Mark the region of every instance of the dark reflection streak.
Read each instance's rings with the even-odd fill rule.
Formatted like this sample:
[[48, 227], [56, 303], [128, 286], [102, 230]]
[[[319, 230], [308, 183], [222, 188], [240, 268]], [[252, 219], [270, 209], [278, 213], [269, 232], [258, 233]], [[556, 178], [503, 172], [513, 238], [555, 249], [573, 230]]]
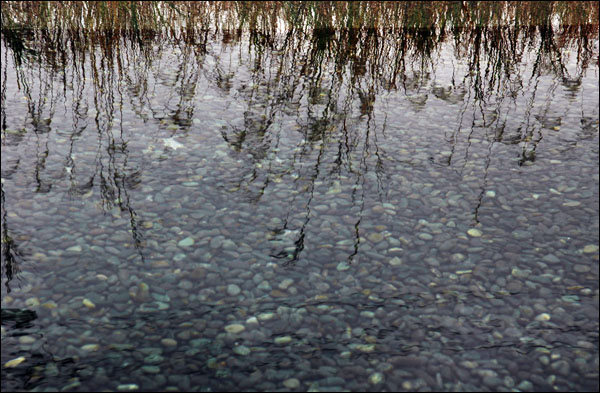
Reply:
[[291, 260], [288, 256], [288, 260], [284, 262], [284, 266], [294, 262], [298, 260], [300, 254], [304, 248], [304, 242], [306, 226], [307, 226], [310, 220], [311, 209], [310, 208], [311, 203], [314, 197], [314, 193], [315, 183], [319, 175], [319, 169], [325, 148], [326, 143], [322, 142], [320, 148], [316, 163], [314, 167], [314, 174], [311, 180], [311, 184], [310, 189], [308, 193], [309, 197], [306, 203], [306, 212], [304, 221], [301, 227], [299, 236], [295, 242], [295, 249], [291, 256]]
[[[37, 185], [36, 192], [48, 192], [51, 187], [50, 183], [46, 184], [42, 179], [41, 174], [45, 168], [45, 161], [49, 154], [48, 141], [46, 137], [45, 149], [43, 153], [40, 152], [40, 131], [44, 131], [37, 127], [42, 124], [39, 120], [41, 116], [41, 105], [44, 96], [42, 88], [41, 63], [40, 65], [39, 73], [40, 91], [40, 99], [38, 108], [36, 112], [36, 106], [33, 99], [30, 85], [24, 69], [16, 66], [16, 73], [17, 79], [23, 87], [23, 93], [27, 102], [28, 113], [31, 117], [32, 121], [33, 129], [36, 139], [36, 158], [37, 156], [34, 173]], [[34, 80], [33, 75], [31, 80]]]
[[[320, 143], [319, 152], [316, 163], [314, 167], [314, 171], [308, 193], [308, 199], [306, 203], [306, 214], [298, 236], [294, 243], [296, 247], [290, 256], [285, 250], [271, 256], [281, 259], [286, 257], [285, 266], [298, 260], [300, 255], [304, 248], [305, 230], [310, 220], [311, 212], [310, 206], [314, 197], [314, 193], [315, 183], [319, 176], [321, 161], [327, 144], [326, 137], [326, 133], [327, 129], [326, 124], [327, 117], [330, 107], [334, 104], [333, 86], [329, 91], [328, 102], [325, 108], [321, 119], [316, 119], [312, 112], [310, 104], [307, 109], [309, 121], [307, 125], [307, 132], [305, 136], [306, 145], [311, 141], [313, 137], [316, 137], [315, 133], [319, 134], [317, 139]], [[314, 129], [311, 131], [310, 136], [308, 135], [311, 125], [311, 118], [312, 120]], [[287, 228], [287, 218], [285, 219], [283, 229]], [[316, 89], [318, 86], [315, 81], [312, 87]]]
[[474, 92], [473, 103], [472, 102], [473, 113], [470, 131], [467, 138], [467, 146], [465, 150], [464, 162], [460, 171], [462, 177], [465, 168], [469, 161], [469, 151], [472, 144], [471, 141], [473, 135], [475, 131], [476, 123], [476, 118], [477, 106], [483, 119], [484, 127], [485, 125], [485, 114], [483, 109], [483, 105], [485, 102], [483, 83], [484, 82], [481, 73], [481, 64], [480, 55], [481, 47], [482, 29], [478, 26], [473, 32], [475, 36], [473, 42], [472, 56], [469, 65], [470, 75], [468, 78], [469, 82], [468, 85], [471, 86]]
[[[541, 73], [541, 67], [543, 59], [543, 54], [549, 51], [557, 54], [559, 64], [558, 68], [551, 56], [551, 62], [554, 72], [557, 73], [557, 67], [560, 71], [560, 75], [564, 77], [566, 71], [566, 67], [562, 63], [560, 56], [560, 50], [554, 45], [551, 27], [550, 30], [540, 28], [544, 31], [540, 33], [541, 41], [538, 51], [538, 55], [536, 59], [530, 80], [530, 85], [535, 76], [535, 87], [531, 102], [531, 108], [533, 107], [535, 94]], [[541, 131], [541, 126], [538, 132], [538, 139], [533, 142], [533, 147], [530, 152], [527, 152], [527, 140], [533, 140], [533, 129], [529, 134], [529, 124], [531, 111], [527, 110], [527, 126], [526, 130], [528, 134], [525, 139], [526, 143], [523, 144], [522, 156], [519, 161], [519, 165], [523, 165], [525, 161], [535, 161], [535, 153], [538, 143], [543, 139], [543, 135]], [[548, 92], [546, 103], [546, 108], [541, 118], [544, 118], [550, 106], [552, 98], [559, 83], [559, 79], [555, 78]]]
[[481, 75], [480, 60], [479, 56], [481, 36], [481, 28], [478, 27], [473, 30], [475, 35], [472, 52], [472, 57], [469, 65], [469, 69], [471, 74], [468, 78], [469, 84], [474, 92], [473, 103], [472, 101], [473, 115], [469, 133], [467, 137], [467, 146], [465, 150], [464, 161], [459, 175], [464, 176], [464, 170], [469, 161], [469, 151], [472, 143], [470, 142], [475, 131], [476, 115], [477, 105], [480, 107], [482, 116], [483, 116], [483, 110], [481, 106], [481, 100], [483, 100], [483, 92], [482, 85], [483, 83]]
[[359, 161], [359, 167], [357, 179], [357, 185], [361, 179], [361, 206], [359, 216], [359, 218], [355, 224], [355, 232], [354, 253], [349, 257], [352, 258], [358, 253], [358, 249], [360, 242], [359, 232], [358, 228], [362, 219], [362, 214], [364, 210], [365, 200], [365, 175], [368, 171], [367, 156], [368, 156], [369, 144], [370, 122], [367, 122], [367, 126], [366, 131], [361, 158]]
[[[320, 136], [315, 139], [320, 141], [320, 145], [318, 157], [314, 169], [314, 173], [311, 179], [310, 190], [308, 193], [309, 197], [306, 203], [306, 212], [304, 221], [299, 232], [298, 238], [294, 242], [295, 248], [291, 256], [284, 250], [272, 256], [280, 259], [287, 258], [283, 265], [287, 265], [298, 260], [300, 254], [304, 248], [305, 229], [309, 222], [311, 213], [310, 206], [314, 196], [315, 183], [319, 175], [319, 169], [322, 157], [326, 146], [327, 116], [330, 109], [333, 105], [337, 96], [333, 94], [333, 88], [336, 78], [332, 78], [332, 87], [329, 89], [328, 102], [322, 114], [322, 119], [316, 119], [312, 112], [310, 101], [307, 110], [308, 121], [304, 138], [304, 147], [310, 144], [317, 135]], [[313, 75], [312, 78], [307, 78], [307, 82], [311, 84], [310, 88], [318, 91], [319, 84], [321, 80]], [[289, 213], [288, 213], [282, 229], [276, 232], [281, 232], [287, 228]], [[304, 90], [305, 85], [304, 83], [301, 90]], [[311, 126], [315, 128], [312, 131]], [[303, 156], [304, 149], [301, 154]], [[320, 70], [315, 72], [320, 73]]]
[[[319, 176], [320, 169], [319, 168], [327, 144], [326, 137], [327, 128], [326, 126], [329, 111], [336, 101], [335, 100], [339, 93], [339, 84], [338, 87], [338, 94], [334, 95], [334, 90], [335, 78], [332, 78], [332, 86], [329, 90], [328, 103], [323, 111], [322, 120], [324, 124], [321, 124], [317, 119], [315, 123], [320, 129], [321, 135], [319, 139], [321, 143], [317, 161], [315, 165], [309, 193], [309, 197], [306, 203], [306, 213], [304, 222], [301, 227], [299, 236], [295, 242], [295, 249], [293, 252], [291, 260], [285, 262], [285, 265], [296, 261], [304, 248], [305, 231], [310, 219], [311, 212], [310, 207], [312, 201], [314, 197], [314, 193], [315, 183]], [[308, 109], [309, 113], [309, 120], [311, 116], [311, 109], [309, 105]], [[319, 74], [321, 71], [319, 66], [319, 68]], [[320, 81], [320, 77], [316, 80]], [[314, 85], [315, 89], [318, 85]]]
[[[158, 116], [151, 104], [151, 100], [148, 96], [149, 91], [148, 84], [148, 75], [152, 74], [151, 69], [152, 63], [151, 59], [140, 59], [144, 55], [138, 52], [135, 47], [128, 48], [124, 44], [124, 50], [118, 49], [117, 64], [122, 68], [123, 56], [125, 64], [135, 64], [136, 66], [131, 73], [127, 72], [122, 73], [127, 83], [126, 84], [130, 98], [129, 102], [135, 115], [146, 123], [148, 120], [147, 116], [144, 112], [144, 103], [152, 113], [153, 120], [161, 120], [163, 116]], [[157, 56], [161, 56], [162, 49], [159, 44]], [[155, 80], [158, 80], [157, 75], [154, 75]]]
[[[242, 149], [244, 140], [248, 132], [256, 134], [262, 139], [267, 139], [261, 141], [265, 149], [270, 145], [269, 135], [268, 130], [272, 124], [276, 116], [280, 111], [285, 102], [275, 94], [271, 94], [272, 78], [273, 77], [269, 76], [267, 87], [267, 94], [273, 96], [268, 105], [265, 105], [265, 111], [269, 111], [268, 115], [263, 113], [264, 123], [258, 126], [258, 130], [253, 130], [254, 126], [253, 121], [249, 120], [244, 122], [244, 129], [240, 129], [234, 126], [232, 128], [238, 137], [235, 142], [230, 141], [224, 132], [222, 132], [224, 140], [233, 146], [238, 150]], [[252, 203], [258, 203], [262, 197], [270, 182], [270, 176], [265, 176], [265, 181], [259, 188], [256, 196], [252, 198]], [[253, 68], [252, 76], [252, 80], [255, 85], [259, 86], [261, 81], [259, 71], [262, 68], [258, 65]], [[282, 60], [275, 76], [275, 80], [281, 84], [281, 79], [286, 76], [284, 70], [285, 62]], [[252, 163], [252, 174], [247, 183], [251, 184], [259, 177], [256, 169], [256, 165]], [[288, 34], [280, 50], [286, 53], [292, 34]], [[252, 89], [248, 105], [248, 113], [251, 112], [255, 90]], [[275, 152], [278, 149], [281, 132], [280, 126], [276, 136]], [[269, 160], [267, 173], [272, 173], [271, 170], [273, 164], [273, 160]], [[243, 175], [236, 187], [240, 188], [245, 181]], [[274, 230], [279, 233], [287, 228], [287, 217], [282, 230]], [[286, 86], [291, 86], [292, 94], [296, 86], [292, 83], [287, 83]], [[258, 160], [264, 153], [252, 153]], [[218, 86], [222, 74], [220, 71], [216, 81]], [[257, 58], [254, 63], [260, 63], [261, 59]], [[261, 54], [263, 52], [258, 49], [257, 53]], [[218, 67], [218, 57], [215, 58]], [[292, 68], [295, 63], [295, 58], [292, 63]], [[275, 59], [271, 57], [271, 63]], [[252, 40], [250, 47], [253, 47]], [[274, 67], [267, 67], [270, 70]]]
[[365, 182], [364, 177], [359, 175], [356, 180], [355, 186], [352, 192], [352, 199], [354, 203], [359, 182], [361, 186], [360, 207], [358, 214], [358, 218], [354, 225], [354, 233], [355, 231], [353, 246], [353, 252], [349, 255], [348, 259], [348, 263], [351, 264], [358, 253], [360, 245], [360, 224], [362, 220], [364, 209], [365, 203], [364, 190], [364, 186]]
[[[184, 48], [180, 48], [180, 52], [178, 57], [179, 63], [174, 74], [175, 75], [175, 79], [173, 83], [173, 88], [169, 89], [169, 97], [166, 104], [167, 116], [177, 124], [182, 108], [182, 104], [185, 100], [182, 95], [185, 89], [187, 70], [189, 60], [188, 53]], [[173, 98], [178, 101], [173, 109], [169, 106]], [[171, 135], [172, 137], [178, 130], [172, 130]]]
[[[535, 128], [532, 128], [525, 139], [525, 143], [523, 145], [522, 156], [519, 162], [519, 166], [523, 165], [527, 161], [535, 161], [537, 147], [543, 138], [542, 127], [537, 127], [538, 137], [534, 141], [534, 132]], [[546, 103], [546, 107], [543, 113], [543, 118], [548, 111], [550, 107], [552, 99], [555, 93], [556, 88], [560, 85], [558, 80], [554, 80], [548, 91]], [[532, 147], [528, 150], [529, 141], [531, 141]], [[529, 118], [528, 121], [529, 124]]]
[[484, 174], [483, 183], [481, 187], [481, 190], [478, 197], [477, 204], [474, 210], [474, 222], [479, 224], [479, 210], [482, 204], [483, 198], [486, 192], [487, 188], [488, 177], [490, 164], [492, 159], [492, 149], [495, 141], [491, 141], [488, 146], [488, 152], [486, 156], [484, 170]]
[[81, 136], [86, 127], [79, 128], [78, 126], [80, 118], [79, 115], [79, 108], [83, 100], [83, 94], [85, 87], [85, 81], [78, 80], [72, 93], [75, 98], [78, 91], [79, 96], [73, 100], [72, 110], [73, 112], [73, 118], [72, 131], [69, 137], [70, 147], [65, 162], [64, 168], [70, 168], [69, 173], [70, 186], [68, 193], [73, 196], [78, 196], [88, 191], [93, 185], [93, 176], [82, 186], [79, 185], [76, 179], [76, 167], [75, 162], [73, 159], [73, 151], [75, 143]]
[[8, 48], [3, 40], [1, 43], [4, 53], [4, 61], [2, 61], [2, 71], [3, 75], [2, 79], [1, 96], [1, 102], [0, 106], [1, 114], [1, 123], [2, 121], [1, 128], [3, 133], [4, 138], [6, 138], [7, 121], [6, 110], [7, 105], [6, 101], [7, 79], [8, 57]]
[[[492, 137], [488, 147], [488, 151], [485, 158], [484, 173], [483, 180], [477, 200], [476, 206], [474, 209], [474, 222], [475, 224], [479, 223], [479, 210], [482, 204], [483, 198], [486, 192], [489, 172], [492, 156], [492, 149], [495, 141]], [[485, 132], [489, 139], [489, 128], [496, 128], [500, 120], [497, 114], [500, 113], [500, 109], [504, 100], [504, 96], [499, 101], [493, 113], [495, 115], [495, 119], [489, 125], [486, 119], [486, 115], [481, 101], [479, 101], [479, 106], [482, 117], [483, 127], [485, 127]], [[512, 100], [516, 102], [516, 98]]]
[[[267, 150], [271, 143], [269, 129], [273, 123], [283, 104], [275, 94], [271, 94], [271, 87], [273, 80], [272, 74], [266, 81], [267, 89], [267, 95], [272, 95], [273, 97], [268, 104], [264, 106], [264, 112], [269, 112], [262, 114], [263, 119], [261, 123], [256, 125], [254, 120], [250, 118], [253, 106], [254, 96], [258, 88], [252, 90], [249, 98], [248, 107], [245, 116], [243, 129], [233, 126], [232, 128], [237, 136], [236, 142], [230, 142], [223, 131], [223, 136], [226, 142], [233, 146], [239, 151], [243, 148], [243, 143], [247, 135], [257, 135], [260, 139], [261, 144], [260, 148]], [[264, 182], [260, 187], [256, 195], [252, 200], [253, 203], [259, 203], [270, 182], [271, 176], [267, 175]], [[258, 87], [261, 83], [261, 79], [259, 71], [262, 68], [258, 65], [253, 68], [252, 79], [253, 83]], [[273, 150], [278, 151], [282, 128], [279, 126], [275, 138], [276, 141]], [[251, 178], [248, 182], [249, 185], [259, 177], [254, 164]], [[265, 173], [272, 174], [273, 161], [277, 159], [277, 155], [272, 159], [268, 160], [268, 169]], [[283, 69], [283, 61], [274, 79], [279, 82]], [[244, 177], [241, 177], [237, 187], [240, 188], [244, 182]], [[287, 225], [287, 218], [285, 219], [283, 229], [278, 231], [286, 230]], [[259, 154], [252, 154], [258, 157], [264, 156], [262, 150]], [[255, 59], [255, 63], [260, 63], [262, 59]], [[271, 70], [272, 66], [267, 68]], [[271, 61], [275, 61], [272, 57]]]
[[[327, 114], [331, 108], [334, 113], [335, 114], [331, 117], [335, 117], [337, 111], [338, 111], [335, 104], [337, 103], [337, 98], [340, 94], [341, 85], [340, 81], [335, 78], [332, 78], [328, 96], [328, 101], [323, 117], [325, 121], [327, 117]], [[335, 174], [338, 179], [340, 176], [343, 162], [342, 157], [342, 142], [341, 137], [338, 142], [338, 152], [334, 161], [331, 169], [329, 173], [331, 175]], [[327, 177], [333, 180], [333, 177], [329, 176]], [[326, 132], [329, 127], [325, 127]], [[345, 113], [343, 116], [346, 117]], [[325, 140], [322, 141], [325, 143]]]
[[[281, 110], [286, 103], [286, 99], [292, 98], [300, 79], [295, 77], [291, 82], [289, 81], [293, 74], [285, 72], [286, 61], [282, 61], [276, 74], [275, 79], [286, 92], [285, 97], [280, 97], [276, 94], [272, 94], [273, 96], [270, 103], [264, 107], [271, 111], [266, 117], [268, 118], [256, 133], [261, 137], [270, 135], [267, 132], [275, 117]], [[285, 59], [293, 48], [288, 48], [294, 36], [291, 32], [286, 37], [282, 46], [279, 50], [284, 53], [282, 57]], [[256, 198], [253, 199], [254, 203], [258, 202], [262, 196], [270, 181], [271, 176], [266, 176], [264, 184], [260, 188]], [[290, 212], [288, 212], [282, 228], [274, 231], [279, 234], [286, 229]], [[250, 131], [247, 124], [243, 131], [238, 130], [237, 134], [243, 137]], [[292, 53], [290, 69], [294, 69], [296, 65], [296, 57]], [[252, 79], [256, 85], [260, 84], [257, 72], [254, 71]], [[252, 177], [248, 183], [252, 183], [258, 176], [254, 165]], [[277, 151], [279, 144], [281, 129], [277, 133], [277, 142], [274, 148]], [[271, 173], [273, 161], [269, 160], [267, 173]], [[271, 92], [270, 88], [272, 84], [270, 77], [267, 86], [268, 90], [267, 94]], [[239, 150], [242, 147], [239, 139], [235, 144]], [[292, 168], [296, 161], [296, 153], [292, 162]], [[293, 197], [292, 206], [296, 197], [296, 193]], [[255, 70], [262, 68], [257, 66], [252, 69]], [[242, 177], [240, 184], [244, 181]], [[252, 90], [252, 97], [255, 90]], [[251, 99], [249, 104], [253, 104]], [[263, 52], [258, 51], [259, 54]]]
[[[359, 167], [359, 170], [355, 173], [357, 174], [356, 179], [355, 185], [353, 188], [351, 198], [353, 206], [355, 205], [356, 201], [356, 195], [359, 183], [361, 190], [360, 202], [359, 200], [360, 207], [357, 220], [354, 225], [354, 229], [355, 233], [353, 245], [353, 252], [349, 255], [348, 259], [348, 263], [351, 264], [358, 253], [360, 244], [360, 223], [361, 223], [364, 210], [365, 202], [365, 181], [364, 172], [361, 172]], [[344, 129], [346, 136], [347, 134], [346, 121], [344, 118]], [[346, 140], [346, 146], [348, 146], [347, 138]], [[350, 161], [349, 157], [348, 159], [349, 163]]]
[[459, 172], [460, 176], [464, 176], [464, 171], [466, 167], [469, 162], [469, 151], [471, 147], [472, 143], [471, 140], [475, 131], [476, 125], [475, 127], [476, 122], [475, 117], [477, 100], [475, 99], [472, 104], [473, 112], [473, 118], [471, 122], [470, 129], [470, 130], [467, 137], [467, 145], [465, 149], [465, 152], [463, 160], [464, 162]]
[[[469, 105], [471, 98], [471, 89], [468, 89], [468, 94], [465, 99], [463, 95], [462, 106], [457, 117], [458, 122], [456, 128], [453, 132], [450, 141], [448, 141], [450, 144], [450, 154], [447, 161], [447, 166], [451, 166], [456, 147], [458, 140], [458, 135], [460, 134], [465, 114]], [[454, 65], [453, 67], [452, 86], [455, 91], [457, 88], [454, 79]], [[461, 83], [461, 88], [464, 87], [466, 80], [466, 76]]]
[[348, 171], [356, 174], [356, 181], [353, 188], [351, 196], [352, 206], [354, 207], [357, 202], [357, 190], [360, 183], [361, 193], [359, 202], [360, 206], [357, 220], [354, 225], [354, 232], [353, 251], [348, 257], [348, 263], [352, 264], [359, 250], [360, 244], [360, 225], [363, 215], [365, 203], [365, 180], [364, 173], [360, 169], [361, 163], [359, 163], [359, 170], [353, 170], [351, 155], [354, 148], [349, 138], [348, 123], [347, 125], [348, 116], [351, 112], [352, 103], [354, 95], [354, 81], [352, 81], [349, 86], [346, 99], [342, 110], [344, 114], [342, 125], [343, 135], [343, 141], [345, 148], [345, 155], [347, 163]]
[[[125, 202], [123, 205], [123, 200], [119, 193], [119, 203], [121, 210], [126, 210], [129, 215], [130, 226], [131, 228], [134, 245], [140, 257], [142, 263], [145, 263], [145, 258], [143, 252], [143, 235], [138, 227], [136, 219], [137, 215], [135, 211], [131, 206], [130, 198], [125, 181], [126, 181], [126, 177], [122, 175], [121, 184], [121, 188], [118, 189], [122, 191], [125, 197]], [[125, 170], [127, 163], [127, 158], [125, 158], [123, 165], [123, 170]]]
[[[128, 157], [125, 148], [124, 149], [125, 156], [123, 166], [123, 175], [121, 181], [122, 189], [125, 196], [125, 208], [121, 205], [121, 209], [121, 210], [126, 209], [129, 215], [130, 226], [131, 228], [134, 245], [140, 257], [142, 264], [145, 264], [145, 258], [143, 252], [143, 235], [137, 225], [136, 217], [137, 215], [135, 211], [131, 206], [131, 202], [126, 183], [126, 170]], [[123, 93], [121, 89], [121, 75], [119, 72], [119, 77], [116, 84], [118, 93], [120, 98], [119, 101], [120, 129], [120, 136], [122, 145], [126, 147], [126, 143], [123, 139], [123, 119], [124, 121], [123, 112]], [[119, 197], [119, 202], [121, 203], [121, 199]]]
[[[97, 112], [104, 115], [104, 126], [98, 129], [105, 133], [107, 141], [106, 152], [108, 156], [108, 172], [107, 177], [109, 186], [113, 188], [113, 197], [117, 197], [111, 203], [117, 202], [122, 212], [122, 199], [121, 195], [122, 191], [119, 185], [119, 176], [125, 177], [125, 173], [118, 170], [117, 165], [117, 151], [126, 155], [126, 145], [122, 144], [118, 147], [115, 142], [115, 138], [113, 134], [112, 128], [114, 116], [114, 94], [112, 88], [107, 80], [110, 76], [110, 73], [100, 72], [96, 69], [97, 76], [99, 83], [100, 90], [96, 92], [99, 96]], [[100, 70], [104, 71], [104, 58], [100, 58]], [[102, 91], [107, 92], [106, 96], [102, 96]]]
[[[375, 115], [370, 111], [368, 115], [367, 126], [367, 131], [372, 126], [374, 131], [373, 132], [373, 144], [375, 148], [374, 156], [376, 156], [375, 173], [377, 180], [377, 189], [380, 200], [382, 203], [384, 200], [384, 194], [388, 194], [385, 191], [385, 182], [383, 178], [385, 175], [385, 170], [384, 161], [381, 157], [385, 157], [385, 152], [382, 150], [380, 153], [380, 148], [377, 142], [377, 128], [375, 120]], [[385, 129], [385, 121], [382, 128]]]
[[[197, 87], [199, 80], [200, 74], [197, 69], [192, 69], [184, 86], [182, 86], [181, 101], [178, 107], [178, 112], [176, 120], [177, 120], [179, 125], [185, 129], [188, 129], [193, 123], [194, 109], [194, 105]], [[182, 121], [180, 118], [179, 111], [186, 118]], [[189, 60], [190, 67], [193, 67], [194, 62]], [[191, 60], [191, 57], [195, 55], [192, 51], [189, 55]], [[187, 60], [185, 64], [189, 64]]]
[[[524, 125], [525, 133], [528, 135], [531, 121], [531, 112], [534, 106], [535, 100], [537, 93], [539, 83], [539, 79], [536, 76], [533, 90], [531, 94], [531, 99], [530, 99], [525, 112], [525, 117], [523, 121], [525, 123]], [[524, 145], [523, 147], [522, 157], [519, 162], [519, 166], [523, 164], [526, 158], [526, 149]], [[530, 86], [533, 81], [533, 74], [529, 84]], [[523, 134], [520, 136], [523, 137]], [[521, 138], [524, 139], [526, 138]]]
[[[94, 90], [94, 107], [96, 112], [94, 118], [96, 129], [98, 133], [98, 148], [96, 158], [96, 166], [100, 179], [101, 206], [105, 214], [112, 208], [115, 198], [114, 191], [110, 185], [109, 177], [104, 175], [104, 165], [102, 159], [102, 152], [104, 132], [109, 133], [102, 121], [102, 111], [100, 107], [101, 103], [101, 98], [98, 97], [101, 89], [95, 53], [92, 49], [90, 52], [90, 63], [92, 80], [93, 80], [92, 86]], [[109, 172], [110, 170], [110, 160], [112, 160], [112, 156], [110, 146], [106, 149], [109, 156]]]
[[[6, 204], [5, 197], [4, 184], [2, 184], [0, 189], [1, 195], [2, 232], [1, 243], [3, 264], [2, 266], [6, 279], [5, 286], [8, 294], [11, 292], [10, 282], [15, 275], [17, 278], [20, 271], [19, 265], [20, 263], [19, 259], [23, 256], [14, 240], [9, 234]], [[18, 161], [16, 165], [18, 166]]]

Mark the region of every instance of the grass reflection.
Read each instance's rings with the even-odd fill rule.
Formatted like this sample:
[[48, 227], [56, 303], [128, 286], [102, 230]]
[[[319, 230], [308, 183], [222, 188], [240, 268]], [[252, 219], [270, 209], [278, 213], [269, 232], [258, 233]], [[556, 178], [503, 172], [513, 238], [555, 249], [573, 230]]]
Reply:
[[[9, 127], [7, 122], [6, 85], [8, 70], [14, 70], [20, 90], [26, 98], [27, 120], [21, 129], [33, 132], [36, 142], [34, 173], [37, 193], [48, 193], [59, 179], [69, 178], [71, 197], [80, 199], [97, 186], [105, 213], [117, 209], [128, 216], [133, 240], [143, 261], [144, 236], [130, 198], [141, 182], [143, 168], [131, 162], [129, 145], [135, 139], [121, 122], [121, 109], [128, 104], [145, 124], [155, 122], [164, 129], [176, 125], [173, 134], [191, 131], [194, 117], [202, 112], [200, 95], [204, 79], [225, 94], [235, 94], [243, 106], [239, 120], [227, 122], [219, 128], [223, 138], [235, 151], [248, 153], [232, 187], [244, 193], [250, 201], [258, 204], [267, 188], [282, 177], [295, 175], [293, 184], [303, 202], [302, 219], [294, 227], [286, 216], [281, 227], [272, 229], [275, 235], [294, 229], [293, 251], [277, 250], [272, 254], [291, 262], [298, 259], [304, 247], [316, 182], [325, 169], [330, 179], [351, 175], [355, 185], [351, 200], [356, 211], [352, 257], [358, 253], [367, 172], [373, 171], [380, 198], [384, 200], [388, 161], [394, 161], [381, 142], [387, 129], [386, 117], [374, 110], [385, 94], [400, 92], [417, 113], [434, 97], [460, 108], [460, 117], [444, 135], [452, 154], [431, 160], [463, 174], [470, 150], [459, 151], [460, 130], [473, 130], [484, 128], [489, 142], [479, 201], [473, 212], [475, 223], [486, 185], [493, 143], [520, 145], [519, 166], [535, 160], [543, 129], [533, 126], [533, 118], [550, 128], [561, 122], [548, 114], [549, 102], [535, 112], [537, 95], [547, 95], [560, 85], [577, 97], [587, 68], [598, 65], [598, 2], [343, 2], [2, 2], [2, 146], [21, 143], [23, 132]], [[47, 168], [52, 153], [48, 141], [60, 100], [69, 101], [72, 122], [65, 132], [69, 144], [60, 173]], [[95, 173], [80, 177], [74, 156], [79, 140], [91, 129], [96, 131]], [[280, 149], [282, 127], [297, 128], [302, 140], [284, 168], [272, 158], [262, 168], [257, 165]], [[532, 91], [521, 127], [515, 132], [499, 114], [526, 91]], [[457, 66], [451, 85], [436, 85], [436, 68], [450, 56], [466, 63], [466, 70]], [[17, 244], [3, 240], [3, 266], [9, 279], [17, 268]], [[159, 106], [151, 99], [156, 83], [168, 90], [169, 105]], [[538, 78], [547, 75], [556, 76], [550, 92], [538, 92]], [[10, 240], [3, 189], [2, 237]], [[174, 75], [160, 71], [160, 63], [170, 56]], [[582, 123], [594, 130], [593, 117], [583, 114]], [[283, 115], [294, 117], [293, 124], [279, 124]], [[526, 66], [532, 52], [535, 60], [531, 73]], [[333, 153], [333, 164], [324, 168], [323, 161]], [[11, 176], [3, 164], [2, 177]]]

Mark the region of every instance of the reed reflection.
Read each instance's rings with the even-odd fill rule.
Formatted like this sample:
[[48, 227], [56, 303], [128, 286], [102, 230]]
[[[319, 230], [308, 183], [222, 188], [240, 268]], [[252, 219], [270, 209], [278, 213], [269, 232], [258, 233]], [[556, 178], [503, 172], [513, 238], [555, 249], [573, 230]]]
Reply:
[[[272, 228], [273, 256], [287, 263], [298, 260], [304, 251], [317, 186], [324, 180], [334, 195], [343, 181], [354, 183], [349, 200], [353, 243], [347, 256], [350, 263], [359, 252], [366, 193], [373, 189], [380, 202], [387, 201], [390, 172], [395, 165], [416, 165], [414, 160], [402, 161], [386, 148], [387, 113], [396, 110], [387, 98], [399, 93], [413, 112], [424, 111], [434, 97], [459, 109], [455, 121], [442, 133], [451, 154], [429, 158], [431, 164], [447, 167], [451, 172], [463, 177], [471, 158], [471, 138], [484, 129], [488, 151], [479, 181], [479, 195], [472, 210], [472, 221], [478, 223], [480, 206], [487, 187], [494, 143], [518, 146], [519, 166], [533, 162], [546, 130], [560, 127], [561, 117], [553, 114], [551, 95], [562, 85], [574, 100], [580, 93], [583, 77], [590, 66], [598, 67], [598, 3], [420, 2], [200, 2], [2, 2], [2, 145], [18, 147], [27, 132], [35, 139], [34, 172], [37, 193], [49, 193], [66, 180], [71, 199], [96, 197], [103, 213], [127, 217], [138, 257], [143, 263], [146, 236], [131, 195], [140, 191], [145, 170], [142, 158], [131, 156], [139, 132], [153, 136], [167, 129], [173, 136], [196, 132], [194, 119], [203, 115], [204, 92], [209, 85], [231, 99], [231, 117], [221, 119], [216, 129], [244, 163], [225, 187], [251, 203], [260, 204], [264, 193], [280, 181], [289, 181], [294, 191], [289, 210], [281, 225]], [[21, 123], [6, 110], [6, 80], [14, 74], [26, 106], [25, 121]], [[18, 269], [18, 244], [3, 240], [3, 267], [8, 281]], [[527, 96], [528, 104], [517, 128], [508, 124], [519, 96]], [[598, 131], [593, 114], [582, 113], [581, 139]], [[122, 108], [130, 108], [147, 129], [132, 129]], [[2, 238], [11, 239], [3, 189]], [[75, 159], [93, 138], [97, 147], [93, 156]], [[53, 149], [48, 143], [55, 133], [65, 139], [67, 148]], [[538, 91], [540, 77], [552, 76], [551, 89]], [[11, 164], [3, 159], [2, 178], [12, 177]], [[442, 69], [453, 69], [449, 83], [437, 74]], [[57, 126], [58, 119], [70, 122], [70, 130]]]

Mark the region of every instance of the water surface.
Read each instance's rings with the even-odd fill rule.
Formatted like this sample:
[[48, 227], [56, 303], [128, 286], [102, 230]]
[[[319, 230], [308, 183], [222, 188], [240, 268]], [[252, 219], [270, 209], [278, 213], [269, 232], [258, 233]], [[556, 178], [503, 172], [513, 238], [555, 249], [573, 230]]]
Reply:
[[238, 391], [242, 390], [493, 391], [598, 390], [599, 93], [598, 3], [292, 3], [72, 3], [2, 2], [2, 98], [2, 390], [101, 390]]

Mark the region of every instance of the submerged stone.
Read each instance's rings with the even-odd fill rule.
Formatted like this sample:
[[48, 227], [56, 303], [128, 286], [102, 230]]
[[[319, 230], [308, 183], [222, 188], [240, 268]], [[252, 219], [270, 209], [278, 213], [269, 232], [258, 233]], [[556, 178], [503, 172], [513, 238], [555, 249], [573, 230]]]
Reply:
[[583, 248], [583, 252], [586, 253], [593, 253], [598, 252], [599, 248], [598, 245], [590, 244], [591, 245], [587, 245]]
[[243, 325], [239, 324], [231, 324], [226, 326], [225, 325], [225, 330], [229, 333], [233, 334], [237, 334], [240, 333], [245, 330], [245, 327]]
[[251, 352], [250, 348], [247, 347], [243, 345], [240, 345], [233, 348], [233, 352], [241, 356], [246, 356], [250, 354]]
[[292, 337], [288, 336], [281, 336], [283, 337], [279, 337], [275, 338], [274, 342], [279, 345], [282, 345], [290, 343], [292, 341]]
[[482, 236], [482, 232], [479, 230], [475, 228], [472, 228], [467, 231], [467, 232], [470, 236], [474, 237], [478, 237]]
[[285, 380], [284, 380], [283, 384], [286, 388], [291, 389], [297, 389], [300, 385], [300, 381], [296, 378], [290, 378]]
[[194, 240], [190, 237], [186, 237], [188, 238], [182, 239], [182, 240], [178, 242], [178, 246], [183, 247], [188, 247], [194, 244]]
[[84, 306], [91, 309], [96, 307], [94, 303], [90, 300], [86, 298], [82, 300], [82, 302]]
[[16, 367], [22, 363], [26, 360], [26, 358], [22, 356], [20, 356], [5, 363], [4, 366], [4, 367], [8, 368], [12, 368]]
[[369, 382], [374, 385], [376, 385], [382, 383], [384, 379], [384, 377], [382, 373], [373, 373], [369, 378]]
[[228, 295], [233, 296], [237, 296], [239, 293], [240, 295], [241, 289], [235, 284], [231, 284], [227, 286], [227, 291]]

